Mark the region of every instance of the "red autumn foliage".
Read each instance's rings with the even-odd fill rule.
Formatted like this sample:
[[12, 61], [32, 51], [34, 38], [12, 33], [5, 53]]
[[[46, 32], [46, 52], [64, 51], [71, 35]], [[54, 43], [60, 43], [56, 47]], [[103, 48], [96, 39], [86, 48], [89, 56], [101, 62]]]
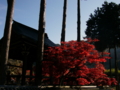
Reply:
[[[42, 71], [43, 76], [51, 77], [52, 79], [52, 84], [58, 84], [75, 85], [86, 85], [90, 84], [99, 85], [113, 85], [111, 84], [117, 85], [117, 81], [113, 78], [109, 78], [106, 74], [104, 74], [105, 69], [101, 62], [105, 62], [107, 61], [105, 60], [110, 58], [106, 56], [105, 57], [101, 57], [101, 53], [100, 53], [96, 50], [95, 49], [94, 45], [88, 43], [93, 41], [95, 40], [88, 39], [88, 41], [84, 41], [78, 42], [76, 41], [62, 42], [62, 44], [61, 46], [53, 47], [49, 47], [48, 50], [45, 51], [48, 53], [45, 53], [45, 61], [42, 62], [43, 66]], [[43, 79], [43, 81], [47, 80], [47, 78], [45, 79]], [[110, 53], [104, 53], [105, 55]], [[92, 64], [92, 67], [90, 67], [90, 64]], [[95, 41], [97, 41], [96, 39]]]

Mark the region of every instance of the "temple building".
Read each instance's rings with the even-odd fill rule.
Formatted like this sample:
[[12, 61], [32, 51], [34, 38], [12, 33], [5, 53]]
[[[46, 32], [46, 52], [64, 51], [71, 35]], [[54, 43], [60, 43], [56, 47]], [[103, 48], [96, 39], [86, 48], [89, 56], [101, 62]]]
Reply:
[[[13, 21], [12, 28], [11, 39], [10, 46], [9, 55], [9, 59], [15, 60], [19, 60], [22, 61], [23, 65], [22, 63], [22, 66], [17, 66], [13, 65], [10, 63], [8, 63], [8, 66], [11, 67], [16, 67], [21, 68], [22, 72], [22, 74], [20, 75], [11, 75], [10, 73], [11, 77], [15, 77], [14, 78], [19, 76], [20, 78], [21, 76], [21, 84], [23, 85], [25, 84], [25, 80], [27, 80], [24, 78], [28, 78], [29, 78], [31, 74], [31, 78], [32, 76], [32, 72], [33, 74], [32, 69], [33, 63], [36, 62], [37, 58], [37, 44], [38, 34], [38, 30], [36, 30], [32, 28], [27, 26], [15, 21]], [[47, 34], [48, 33], [45, 33], [44, 44], [44, 49], [45, 49], [49, 48], [47, 47], [58, 46], [50, 40]], [[26, 71], [28, 70], [30, 71], [30, 75], [27, 77], [26, 75]], [[2, 40], [1, 38], [0, 43], [2, 43], [3, 38]]]

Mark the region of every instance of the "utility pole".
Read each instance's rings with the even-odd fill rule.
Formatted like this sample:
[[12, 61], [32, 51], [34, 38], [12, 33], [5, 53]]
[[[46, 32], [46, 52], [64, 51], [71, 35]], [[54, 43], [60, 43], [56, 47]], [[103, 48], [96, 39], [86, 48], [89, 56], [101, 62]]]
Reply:
[[7, 11], [6, 20], [4, 32], [3, 38], [1, 51], [0, 56], [0, 85], [4, 85], [6, 80], [6, 77], [7, 65], [9, 53], [10, 41], [11, 37], [11, 33], [12, 29], [11, 30], [12, 26], [12, 20], [13, 16], [14, 4], [15, 0], [7, 0], [8, 8], [7, 6]]

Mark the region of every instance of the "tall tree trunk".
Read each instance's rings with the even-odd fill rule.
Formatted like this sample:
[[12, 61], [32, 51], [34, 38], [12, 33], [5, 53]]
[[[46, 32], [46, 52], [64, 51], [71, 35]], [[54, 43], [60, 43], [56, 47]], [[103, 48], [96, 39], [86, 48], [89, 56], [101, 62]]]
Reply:
[[45, 12], [46, 0], [41, 0], [40, 9], [39, 22], [38, 36], [38, 47], [37, 45], [38, 51], [38, 57], [36, 63], [36, 77], [35, 81], [36, 85], [41, 85], [42, 75], [42, 64], [43, 58], [44, 46], [44, 42], [45, 28]]
[[81, 27], [80, 16], [80, 0], [77, 0], [77, 41], [80, 41], [81, 39], [80, 33], [81, 29], [80, 25]]
[[[117, 65], [118, 61], [117, 63], [117, 57], [116, 48], [116, 44], [114, 45], [114, 49], [115, 61], [115, 77], [118, 82], [118, 63]], [[120, 84], [116, 85], [116, 90], [119, 90], [119, 85]]]
[[65, 40], [65, 36], [66, 24], [66, 17], [67, 5], [67, 0], [64, 0], [63, 15], [63, 19], [62, 26], [61, 38], [61, 42], [64, 42]]
[[15, 0], [7, 0], [8, 6], [7, 10], [6, 21], [5, 26], [3, 39], [1, 51], [0, 58], [0, 85], [4, 85], [6, 80], [6, 74], [7, 64], [9, 53], [10, 41], [11, 37], [11, 33], [12, 29], [11, 31], [12, 25], [12, 19], [13, 15], [14, 3]]
[[[111, 66], [111, 59], [109, 59], [109, 63], [110, 73], [110, 77], [112, 78]], [[109, 54], [110, 52], [110, 46], [109, 48]], [[111, 55], [108, 56], [111, 57]]]

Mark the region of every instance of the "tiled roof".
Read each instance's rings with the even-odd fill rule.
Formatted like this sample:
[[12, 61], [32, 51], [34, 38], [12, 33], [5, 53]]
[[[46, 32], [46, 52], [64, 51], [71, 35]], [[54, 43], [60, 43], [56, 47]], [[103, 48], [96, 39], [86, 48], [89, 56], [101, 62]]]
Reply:
[[[38, 30], [32, 28], [22, 24], [15, 21], [13, 21], [13, 26], [12, 27], [13, 29], [12, 30], [16, 33], [18, 34], [26, 37], [29, 38], [29, 39], [34, 41], [37, 42], [38, 36]], [[45, 39], [44, 43], [45, 45], [50, 46], [58, 46], [52, 42], [48, 37], [46, 33], [45, 34], [45, 38], [44, 41]]]

